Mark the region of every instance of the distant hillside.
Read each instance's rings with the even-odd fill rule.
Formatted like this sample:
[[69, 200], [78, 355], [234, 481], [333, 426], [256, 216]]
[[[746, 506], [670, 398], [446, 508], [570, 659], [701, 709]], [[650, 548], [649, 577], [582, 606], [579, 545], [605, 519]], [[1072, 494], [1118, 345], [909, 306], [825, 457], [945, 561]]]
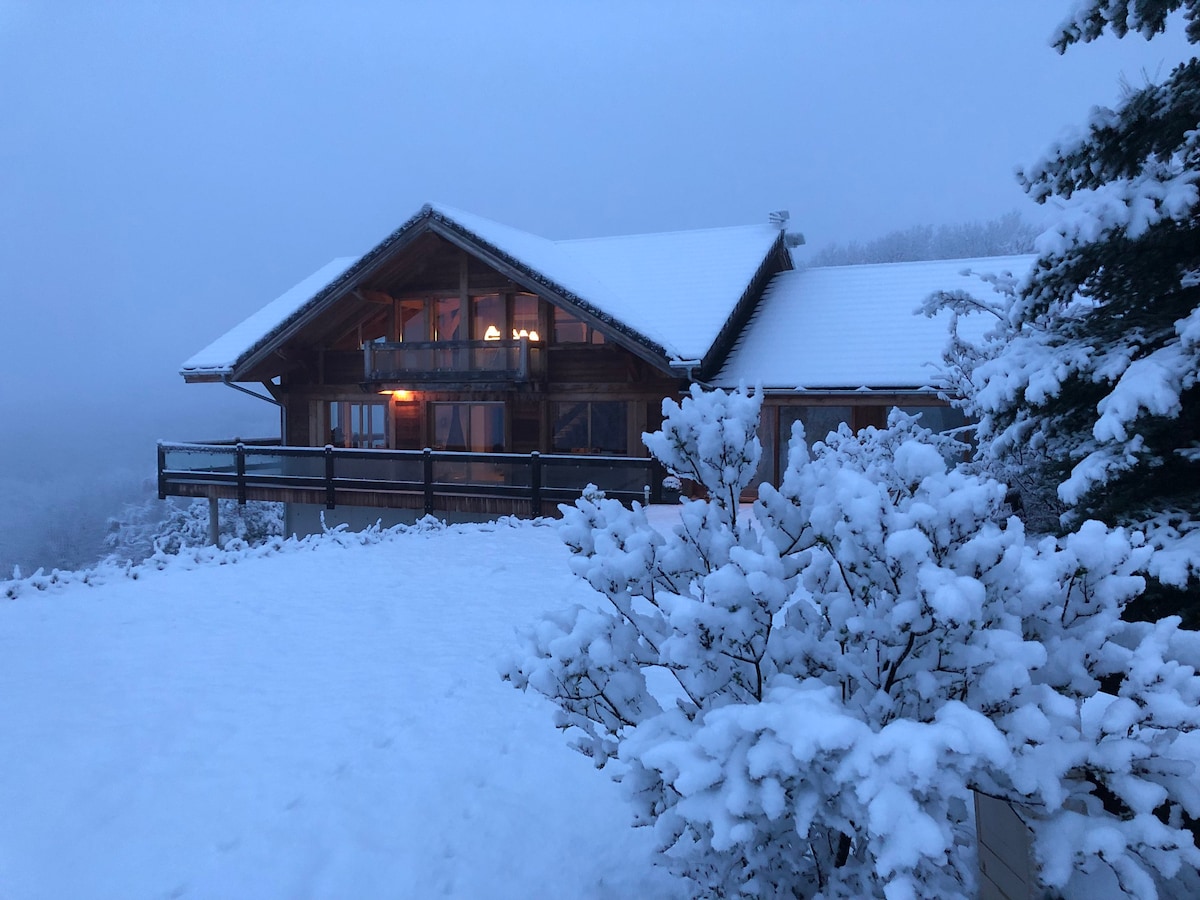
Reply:
[[814, 267], [1014, 255], [1033, 252], [1038, 229], [1015, 211], [990, 221], [941, 226], [921, 225], [894, 231], [864, 243], [853, 241], [843, 245], [836, 243], [821, 248], [806, 263]]

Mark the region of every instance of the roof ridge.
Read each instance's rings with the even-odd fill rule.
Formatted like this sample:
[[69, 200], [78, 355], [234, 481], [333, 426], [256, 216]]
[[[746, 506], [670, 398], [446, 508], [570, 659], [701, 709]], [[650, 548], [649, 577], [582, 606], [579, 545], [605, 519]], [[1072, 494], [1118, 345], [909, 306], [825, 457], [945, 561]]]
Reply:
[[768, 223], [759, 224], [751, 223], [738, 225], [720, 226], [713, 226], [691, 229], [674, 229], [666, 231], [652, 232], [642, 232], [555, 240], [551, 242], [557, 244], [573, 244], [637, 238], [660, 237], [665, 237], [683, 234], [699, 234], [723, 231], [758, 229], [770, 229], [775, 232], [779, 230]]

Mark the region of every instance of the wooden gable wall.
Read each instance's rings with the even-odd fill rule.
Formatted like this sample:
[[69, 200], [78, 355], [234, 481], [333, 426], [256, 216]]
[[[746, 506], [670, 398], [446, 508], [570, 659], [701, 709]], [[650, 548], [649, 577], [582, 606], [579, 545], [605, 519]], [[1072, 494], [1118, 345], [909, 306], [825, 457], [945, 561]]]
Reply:
[[[470, 296], [493, 293], [528, 294], [521, 285], [439, 236], [427, 232], [345, 294], [339, 302], [296, 334], [275, 358], [284, 368], [279, 389], [285, 407], [285, 443], [292, 445], [321, 445], [333, 438], [334, 403], [344, 413], [359, 414], [362, 404], [382, 404], [386, 418], [386, 445], [400, 450], [437, 445], [436, 404], [503, 404], [504, 440], [489, 443], [488, 449], [553, 452], [569, 442], [557, 426], [566, 411], [597, 418], [602, 410], [624, 409], [626, 436], [624, 453], [644, 455], [640, 433], [659, 427], [662, 398], [677, 396], [685, 382], [610, 340], [600, 344], [559, 343], [555, 340], [552, 302], [539, 299], [541, 335], [536, 349], [544, 354], [545, 364], [538, 380], [517, 384], [405, 383], [365, 385], [362, 341], [398, 339], [398, 305], [401, 300], [426, 297]], [[404, 392], [384, 397], [374, 391], [380, 386]]]

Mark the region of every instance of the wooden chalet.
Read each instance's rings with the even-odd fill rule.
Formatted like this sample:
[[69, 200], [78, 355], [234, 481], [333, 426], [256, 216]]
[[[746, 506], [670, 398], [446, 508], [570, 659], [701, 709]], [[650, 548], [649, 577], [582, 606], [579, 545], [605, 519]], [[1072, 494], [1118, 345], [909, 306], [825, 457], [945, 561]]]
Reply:
[[[160, 444], [159, 494], [287, 501], [294, 532], [317, 528], [316, 509], [362, 510], [356, 521], [373, 521], [382, 510], [479, 515], [547, 513], [591, 481], [620, 497], [658, 498], [662, 475], [646, 458], [640, 435], [660, 426], [662, 399], [679, 396], [690, 385], [761, 384], [767, 391], [763, 477], [775, 477], [792, 420], [804, 420], [811, 435], [840, 423], [881, 424], [890, 405], [944, 408], [921, 365], [937, 358], [946, 334], [944, 323], [913, 329], [911, 308], [933, 289], [954, 287], [948, 264], [911, 264], [904, 287], [910, 301], [897, 318], [897, 266], [795, 270], [781, 214], [765, 225], [554, 242], [447, 206], [428, 205], [364, 255], [334, 260], [187, 361], [180, 372], [187, 382], [221, 382], [268, 400], [281, 409], [281, 432], [278, 444]], [[885, 341], [878, 337], [893, 319], [902, 323]]]

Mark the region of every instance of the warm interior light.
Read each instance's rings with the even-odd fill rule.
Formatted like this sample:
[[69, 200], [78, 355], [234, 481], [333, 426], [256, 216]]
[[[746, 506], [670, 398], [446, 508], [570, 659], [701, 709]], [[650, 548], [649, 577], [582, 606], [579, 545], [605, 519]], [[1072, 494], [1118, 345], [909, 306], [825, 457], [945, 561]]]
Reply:
[[537, 331], [530, 331], [528, 335], [529, 339], [534, 342], [539, 341], [539, 336]]
[[493, 324], [488, 326], [484, 334], [484, 341], [491, 341], [500, 340], [501, 337], [501, 333], [497, 326]]
[[378, 392], [380, 395], [391, 395], [394, 400], [398, 401], [410, 401], [413, 397], [413, 392], [408, 390], [383, 390]]
[[522, 328], [519, 332], [517, 329], [513, 329], [513, 339], [516, 340], [522, 338], [527, 338], [532, 341], [539, 341], [538, 331], [528, 331]]

